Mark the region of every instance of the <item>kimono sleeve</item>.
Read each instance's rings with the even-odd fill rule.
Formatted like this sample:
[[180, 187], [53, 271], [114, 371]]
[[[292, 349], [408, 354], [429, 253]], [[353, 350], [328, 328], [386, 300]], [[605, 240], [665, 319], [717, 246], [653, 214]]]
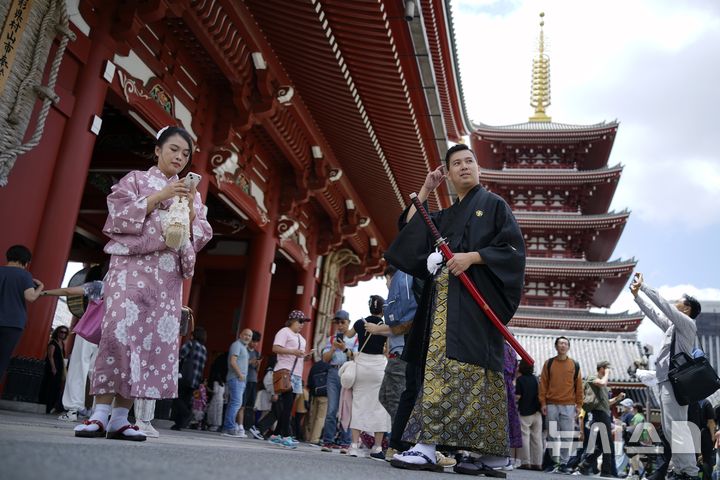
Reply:
[[143, 227], [147, 217], [147, 195], [140, 195], [137, 180], [137, 172], [133, 171], [129, 173], [116, 184], [112, 186], [112, 192], [107, 196], [108, 216], [103, 231], [107, 235], [114, 240], [117, 235], [133, 235], [140, 236], [143, 232]]
[[480, 254], [484, 263], [502, 283], [509, 300], [517, 307], [519, 303], [524, 282], [525, 260], [525, 246], [521, 231], [509, 207], [505, 202], [501, 202], [496, 209], [495, 228], [496, 234], [487, 245], [477, 250]]
[[[427, 260], [428, 255], [434, 251], [433, 240], [430, 232], [421, 215], [417, 212], [407, 223], [403, 222], [408, 210], [407, 208], [401, 215], [399, 223], [400, 231], [384, 255], [387, 261], [400, 270], [414, 277], [424, 279], [428, 277]], [[441, 212], [430, 214], [437, 225]]]

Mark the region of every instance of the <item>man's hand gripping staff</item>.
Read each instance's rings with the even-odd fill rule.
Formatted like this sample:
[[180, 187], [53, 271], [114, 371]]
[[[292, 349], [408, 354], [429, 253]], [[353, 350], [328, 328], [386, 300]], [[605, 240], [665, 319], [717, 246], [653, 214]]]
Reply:
[[[500, 320], [464, 271], [457, 276], [469, 292], [478, 305], [484, 312], [494, 325], [501, 333], [505, 339], [521, 357], [524, 360], [530, 365], [534, 365], [534, 360], [530, 355], [520, 344], [514, 336]], [[446, 262], [453, 258], [454, 255], [447, 243], [435, 226], [419, 199], [416, 193], [411, 193], [410, 197], [414, 205], [428, 227], [436, 243], [436, 247], [440, 250]]]

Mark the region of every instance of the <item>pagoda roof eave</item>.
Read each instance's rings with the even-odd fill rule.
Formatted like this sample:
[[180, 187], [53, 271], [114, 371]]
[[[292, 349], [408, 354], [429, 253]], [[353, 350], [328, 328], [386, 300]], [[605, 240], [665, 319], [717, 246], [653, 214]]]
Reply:
[[613, 167], [608, 167], [592, 170], [534, 169], [513, 169], [499, 170], [480, 168], [480, 178], [483, 183], [502, 184], [530, 184], [545, 185], [549, 184], [558, 185], [573, 185], [589, 183], [599, 183], [606, 182], [611, 179], [619, 178], [624, 168], [619, 164]]
[[558, 336], [563, 335], [570, 339], [571, 347], [569, 355], [579, 363], [583, 377], [595, 372], [597, 362], [607, 360], [616, 368], [612, 368], [610, 381], [614, 383], [630, 383], [634, 381], [627, 372], [627, 367], [633, 364], [635, 360], [642, 357], [641, 345], [637, 338], [637, 332], [613, 332], [585, 331], [511, 327], [511, 330], [517, 339], [535, 360], [539, 370], [547, 359], [554, 357], [557, 353], [554, 347], [554, 341]]
[[554, 139], [593, 140], [614, 132], [620, 126], [616, 119], [610, 122], [604, 121], [596, 124], [586, 125], [569, 124], [553, 122], [527, 122], [516, 124], [496, 126], [481, 123], [473, 125], [474, 129], [473, 135], [485, 139], [499, 139], [497, 140], [526, 138], [537, 139]]
[[582, 277], [590, 275], [602, 278], [615, 278], [622, 275], [629, 274], [634, 269], [637, 262], [635, 259], [625, 260], [616, 260], [608, 262], [590, 262], [585, 260], [571, 259], [549, 259], [528, 257], [526, 265], [526, 276], [575, 276]]
[[563, 309], [548, 307], [535, 307], [521, 306], [515, 314], [510, 324], [512, 326], [534, 328], [548, 328], [589, 331], [615, 331], [620, 332], [635, 331], [644, 318], [643, 314], [625, 312], [612, 314], [591, 312], [583, 309]]
[[551, 228], [564, 229], [593, 228], [597, 229], [612, 228], [625, 224], [630, 214], [630, 211], [625, 210], [617, 213], [613, 212], [593, 215], [571, 214], [560, 214], [549, 212], [514, 212], [514, 215], [521, 228]]

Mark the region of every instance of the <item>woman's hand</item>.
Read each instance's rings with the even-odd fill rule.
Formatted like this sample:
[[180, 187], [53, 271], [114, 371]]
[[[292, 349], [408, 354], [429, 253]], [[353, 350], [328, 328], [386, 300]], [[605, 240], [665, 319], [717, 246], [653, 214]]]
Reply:
[[190, 190], [182, 180], [176, 182], [170, 183], [161, 190], [147, 197], [147, 212], [148, 214], [154, 210], [161, 203], [176, 196], [187, 196]]
[[294, 355], [301, 358], [305, 356], [305, 352], [303, 350], [297, 349], [298, 350], [294, 350], [293, 355]]
[[174, 182], [167, 185], [157, 194], [160, 202], [165, 200], [170, 199], [176, 196], [186, 196], [189, 194], [190, 190], [181, 179], [178, 181]]

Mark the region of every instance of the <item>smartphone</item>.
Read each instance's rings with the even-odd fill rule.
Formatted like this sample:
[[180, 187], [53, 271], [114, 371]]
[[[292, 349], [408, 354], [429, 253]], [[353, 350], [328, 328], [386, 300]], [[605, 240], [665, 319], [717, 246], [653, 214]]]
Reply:
[[343, 336], [345, 336], [341, 333], [337, 333], [335, 339], [336, 337], [336, 341], [341, 342], [343, 341]]
[[189, 172], [184, 179], [184, 182], [187, 187], [191, 189], [194, 187], [197, 187], [202, 177], [198, 174], [193, 172]]

